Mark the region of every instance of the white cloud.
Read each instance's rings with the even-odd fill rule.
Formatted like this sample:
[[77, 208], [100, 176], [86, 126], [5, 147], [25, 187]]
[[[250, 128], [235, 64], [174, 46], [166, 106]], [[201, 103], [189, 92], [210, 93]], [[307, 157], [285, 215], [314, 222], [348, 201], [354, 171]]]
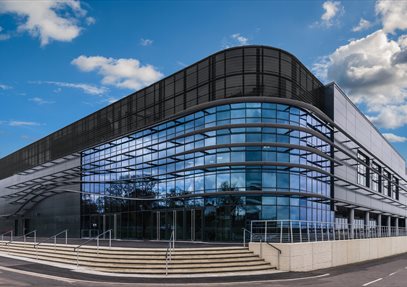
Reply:
[[140, 41], [140, 45], [145, 46], [151, 46], [153, 44], [153, 40], [149, 39], [147, 39], [141, 38]]
[[351, 30], [354, 32], [359, 32], [367, 29], [371, 27], [371, 23], [368, 20], [361, 18], [357, 26], [356, 26]]
[[119, 100], [118, 98], [110, 97], [105, 100], [110, 104], [111, 104]]
[[237, 41], [239, 45], [247, 45], [249, 40], [249, 39], [243, 36], [239, 33], [238, 33], [231, 35], [231, 38]]
[[35, 98], [30, 98], [29, 101], [31, 101], [38, 105], [51, 104], [56, 102], [53, 101], [48, 101], [42, 98], [38, 97], [33, 97]]
[[357, 104], [365, 104], [371, 120], [379, 126], [389, 128], [397, 128], [407, 123], [407, 41], [405, 36], [401, 36], [397, 41], [389, 39], [383, 30], [379, 30], [363, 38], [352, 41], [338, 48], [331, 54], [324, 58], [314, 65], [314, 70], [318, 72], [320, 76], [325, 75], [325, 80], [334, 80], [349, 93], [350, 98]]
[[148, 64], [146, 65], [142, 65], [139, 60], [130, 58], [127, 59], [123, 58], [118, 59], [102, 57], [103, 56], [86, 56], [82, 55], [72, 61], [71, 63], [76, 66], [82, 71], [87, 72], [95, 71], [102, 76], [102, 83], [106, 85], [111, 85], [120, 88], [125, 88], [135, 90], [137, 90], [155, 82], [164, 76], [153, 66]]
[[396, 1], [382, 0], [378, 0], [375, 6], [376, 14], [380, 16], [383, 26], [383, 31], [390, 33], [394, 33], [398, 29], [403, 30], [407, 29], [407, 23], [406, 19], [407, 11], [407, 1]]
[[12, 37], [10, 35], [6, 34], [0, 34], [0, 41], [4, 41], [9, 39]]
[[13, 127], [26, 126], [39, 126], [40, 124], [36, 122], [24, 121], [15, 121], [13, 120], [8, 122], [8, 125]]
[[82, 29], [80, 26], [82, 20], [91, 25], [92, 21], [89, 17], [86, 18], [87, 11], [82, 8], [80, 1], [76, 0], [54, 1], [45, 0], [41, 1], [30, 1], [17, 0], [13, 1], [0, 1], [0, 14], [4, 13], [15, 14], [19, 17], [17, 25], [17, 31], [22, 32], [27, 32], [34, 37], [39, 37], [42, 46], [47, 45], [51, 40], [68, 42], [71, 41], [79, 35]]
[[41, 125], [40, 123], [29, 121], [24, 121], [11, 120], [7, 121], [0, 121], [1, 126], [2, 125], [5, 125], [13, 127], [33, 126], [37, 126]]
[[87, 25], [92, 25], [96, 23], [96, 22], [95, 18], [89, 16], [88, 18], [87, 16], [85, 20]]
[[322, 5], [324, 12], [321, 16], [320, 21], [317, 21], [310, 26], [313, 27], [321, 27], [329, 28], [333, 26], [334, 25], [339, 24], [339, 19], [338, 21], [339, 16], [343, 15], [345, 10], [343, 6], [340, 1], [325, 1]]
[[0, 89], [3, 90], [11, 89], [13, 87], [3, 84], [0, 83]]
[[391, 105], [383, 105], [376, 108], [377, 111], [375, 115], [368, 117], [373, 123], [383, 128], [392, 129], [404, 126], [407, 122], [407, 104], [398, 105], [394, 105], [390, 104]]
[[184, 67], [182, 68], [187, 67], [187, 64], [183, 63], [185, 62], [180, 61], [176, 61], [176, 64], [179, 66]]
[[383, 135], [389, 142], [393, 142], [400, 143], [405, 142], [407, 141], [407, 137], [400, 136], [390, 133], [383, 133]]
[[10, 38], [10, 35], [6, 34], [1, 34], [4, 30], [3, 27], [0, 26], [0, 37], [0, 41], [6, 40]]
[[[100, 95], [104, 94], [109, 90], [105, 87], [100, 87], [93, 85], [82, 83], [71, 83], [67, 82], [47, 81], [36, 81], [30, 83], [39, 84], [47, 84], [54, 85], [59, 87], [68, 88], [80, 89], [81, 90], [87, 94], [96, 95]], [[56, 91], [59, 92], [61, 91]]]

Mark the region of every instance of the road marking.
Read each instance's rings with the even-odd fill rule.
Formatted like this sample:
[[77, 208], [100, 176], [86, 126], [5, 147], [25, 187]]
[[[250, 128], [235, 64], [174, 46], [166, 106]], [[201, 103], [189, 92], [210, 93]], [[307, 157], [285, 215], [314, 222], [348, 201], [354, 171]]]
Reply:
[[[93, 283], [97, 282], [99, 284], [113, 284], [113, 282], [94, 281], [78, 279], [72, 279], [64, 277], [43, 274], [27, 271], [19, 270], [2, 266], [0, 266], [0, 270], [36, 277], [53, 280], [60, 281], [68, 283], [76, 283], [80, 282], [85, 283]], [[204, 284], [207, 285], [231, 285], [235, 286], [240, 283], [263, 283], [270, 282], [289, 281], [293, 281], [310, 279], [314, 279], [329, 276], [329, 273], [319, 275], [306, 277], [293, 278], [289, 279], [281, 279], [267, 280], [234, 282], [208, 283], [187, 283], [182, 285], [190, 285], [195, 286]], [[141, 286], [156, 285], [159, 283], [141, 283], [137, 282], [131, 283], [118, 282], [114, 285], [124, 285]]]
[[68, 283], [74, 283], [77, 281], [72, 279], [61, 277], [49, 275], [37, 273], [27, 271], [19, 270], [2, 266], [0, 266], [0, 269], [4, 271], [7, 271], [25, 275], [38, 277], [41, 278], [48, 279], [65, 282]]
[[390, 273], [389, 276], [392, 276], [398, 272], [397, 270], [396, 272]]
[[378, 279], [371, 281], [362, 285], [363, 286], [367, 286], [371, 284], [375, 283], [382, 280], [384, 278], [378, 278]]

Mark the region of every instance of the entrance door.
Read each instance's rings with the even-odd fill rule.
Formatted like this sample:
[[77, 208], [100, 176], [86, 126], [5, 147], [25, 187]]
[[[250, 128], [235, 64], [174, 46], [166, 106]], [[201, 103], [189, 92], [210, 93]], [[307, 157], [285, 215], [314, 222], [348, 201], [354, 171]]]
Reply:
[[171, 236], [172, 230], [175, 229], [177, 212], [176, 210], [171, 210], [173, 211], [160, 211], [159, 214], [159, 224], [158, 222], [159, 229], [159, 236], [158, 240], [169, 240]]
[[[110, 229], [113, 231], [111, 233], [112, 239], [116, 239], [120, 238], [119, 229], [121, 217], [121, 216], [122, 215], [114, 213], [116, 214], [109, 214], [104, 216], [103, 228], [103, 232], [104, 232]], [[108, 234], [107, 234], [103, 237], [108, 238]]]
[[175, 240], [195, 241], [202, 241], [202, 226], [203, 214], [201, 209], [190, 209], [188, 210], [183, 209], [179, 210], [165, 211], [160, 211], [159, 222], [160, 229], [159, 231], [160, 235], [159, 240], [170, 240], [172, 230], [174, 230]]
[[30, 219], [24, 219], [23, 234], [23, 235], [28, 233], [29, 231], [30, 233]]
[[17, 233], [19, 232], [18, 225], [19, 221], [20, 220], [16, 219], [14, 221], [14, 235], [16, 236], [20, 235]]
[[195, 210], [191, 210], [191, 239], [194, 241], [202, 241], [203, 239], [203, 213], [202, 209], [193, 209]]

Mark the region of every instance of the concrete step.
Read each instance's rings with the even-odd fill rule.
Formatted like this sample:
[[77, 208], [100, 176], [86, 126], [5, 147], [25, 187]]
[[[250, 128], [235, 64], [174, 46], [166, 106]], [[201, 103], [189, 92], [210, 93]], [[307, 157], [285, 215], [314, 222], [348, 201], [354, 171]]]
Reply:
[[[46, 244], [42, 244], [36, 249], [32, 243], [17, 243], [13, 242], [7, 246], [0, 243], [0, 252], [23, 258], [28, 258], [32, 260], [41, 260], [42, 262], [59, 263], [73, 265], [79, 264], [79, 266], [102, 272], [130, 274], [141, 274], [162, 275], [166, 273], [166, 249], [111, 248], [107, 247], [100, 247], [99, 252], [95, 246], [85, 246], [79, 250], [78, 255], [74, 250], [74, 246]], [[239, 247], [218, 247], [214, 248], [196, 249], [189, 248], [172, 250], [171, 259], [168, 266], [168, 273], [184, 275], [193, 274], [236, 273], [240, 275], [256, 272], [270, 272], [275, 269], [271, 265], [252, 253], [247, 248]]]
[[[156, 264], [152, 264], [149, 262], [130, 262], [126, 263], [116, 262], [102, 262], [86, 261], [79, 259], [79, 264], [80, 266], [96, 268], [95, 267], [101, 268], [120, 269], [143, 269], [160, 270], [165, 269], [166, 265], [165, 261]], [[173, 269], [193, 269], [205, 267], [206, 268], [211, 269], [235, 267], [261, 266], [265, 266], [272, 267], [267, 263], [261, 260], [252, 260], [254, 261], [226, 262], [219, 262], [221, 263], [210, 262], [194, 264], [182, 263], [184, 264], [176, 263], [172, 262], [174, 261], [169, 262], [169, 266]], [[29, 258], [38, 260], [49, 261], [67, 264], [71, 264], [76, 265], [76, 259], [72, 258], [62, 257], [52, 257], [39, 255], [29, 254], [25, 254], [23, 255], [19, 254], [13, 253], [11, 254], [22, 256]]]
[[[208, 259], [225, 258], [244, 257], [248, 257], [253, 256], [253, 253], [246, 249], [238, 252], [230, 253], [216, 252], [218, 253], [200, 254], [188, 253], [184, 252], [180, 253], [177, 249], [172, 254], [173, 259], [181, 259], [185, 258], [192, 259]], [[160, 253], [154, 254], [150, 253], [146, 254], [137, 254], [133, 253], [125, 254], [127, 253], [112, 254], [108, 252], [93, 250], [92, 251], [79, 249], [78, 251], [80, 256], [87, 257], [94, 257], [97, 253], [98, 257], [107, 258], [117, 258], [122, 256], [127, 258], [136, 259], [162, 259], [166, 257], [166, 253]], [[56, 249], [48, 248], [39, 248], [37, 249], [31, 246], [29, 247], [25, 246], [25, 247], [11, 245], [6, 247], [4, 246], [0, 246], [0, 250], [19, 250], [25, 252], [39, 252], [66, 255], [72, 254], [72, 253], [76, 254], [73, 249], [67, 250]]]
[[[183, 275], [192, 274], [208, 273], [210, 274], [219, 273], [217, 274], [224, 273], [239, 273], [236, 275], [244, 275], [244, 273], [255, 271], [271, 271], [276, 269], [267, 264], [263, 266], [252, 266], [238, 267], [216, 268], [206, 268], [184, 269], [172, 269], [171, 266], [168, 270], [168, 274], [185, 274]], [[92, 269], [103, 272], [112, 273], [125, 273], [130, 274], [134, 273], [141, 274], [165, 274], [166, 271], [164, 267], [162, 270], [136, 269], [126, 269], [120, 268], [122, 269], [116, 268], [115, 269], [109, 268], [92, 268]]]
[[[95, 247], [88, 247], [84, 246], [79, 249], [81, 253], [90, 253], [94, 254], [98, 250], [99, 254], [126, 255], [144, 255], [142, 256], [150, 255], [154, 256], [157, 255], [161, 255], [165, 256], [167, 249], [162, 249], [158, 250], [152, 249], [148, 250], [144, 250], [129, 248], [129, 250], [121, 249], [123, 250], [118, 250], [113, 248], [105, 247], [100, 247], [99, 250]], [[246, 253], [251, 252], [246, 248], [241, 247], [232, 249], [226, 248], [222, 249], [218, 248], [214, 249], [202, 250], [201, 248], [197, 249], [177, 249], [177, 254], [194, 255], [226, 254], [235, 254]], [[58, 251], [58, 250], [71, 252], [76, 246], [70, 246], [60, 245], [56, 247], [53, 245], [40, 245], [36, 247], [43, 250], [48, 249], [54, 251]], [[31, 243], [32, 244], [27, 243], [23, 244], [19, 243], [12, 243], [7, 245], [22, 248], [32, 248], [35, 246]], [[6, 246], [0, 244], [0, 248], [2, 246]]]
[[[175, 264], [190, 264], [213, 263], [222, 263], [245, 262], [249, 262], [261, 260], [258, 256], [249, 253], [244, 256], [230, 257], [232, 256], [225, 257], [207, 258], [203, 257], [199, 258], [179, 257], [172, 256], [171, 260]], [[165, 257], [145, 258], [133, 258], [125, 256], [121, 257], [108, 257], [108, 258], [101, 256], [84, 256], [79, 252], [78, 259], [81, 261], [85, 261], [107, 263], [114, 261], [115, 262], [127, 264], [134, 263], [153, 264], [157, 264], [165, 262]], [[46, 257], [47, 256], [57, 258], [63, 258], [67, 259], [76, 260], [76, 253], [61, 253], [43, 252], [32, 250], [26, 250], [14, 249], [12, 248], [4, 252], [22, 255], [26, 254], [29, 255]]]
[[[188, 256], [178, 257], [172, 255], [171, 258], [174, 264], [180, 264], [185, 263], [192, 264], [214, 262], [214, 263], [231, 262], [248, 262], [261, 259], [257, 256], [252, 253], [248, 253], [243, 256], [228, 256], [213, 258], [207, 258], [203, 257], [197, 258], [189, 258]], [[83, 256], [80, 252], [78, 255], [79, 260], [83, 261], [110, 262], [114, 259], [115, 262], [128, 263], [138, 262], [143, 263], [151, 263], [151, 264], [163, 262], [165, 259], [165, 257], [157, 257], [152, 259], [140, 258], [133, 258], [126, 256], [117, 256], [113, 258], [111, 256], [107, 257], [99, 256]], [[71, 253], [65, 252], [57, 252], [55, 253], [51, 251], [46, 252], [38, 250], [38, 252], [33, 249], [23, 249], [10, 248], [10, 249], [1, 251], [8, 253], [21, 254], [21, 255], [26, 254], [42, 256], [46, 256], [70, 259], [77, 259], [76, 253], [70, 252]]]
[[[273, 266], [263, 261], [254, 263], [243, 262], [239, 264], [234, 263], [230, 264], [202, 264], [197, 266], [191, 267], [191, 265], [175, 265], [169, 262], [169, 273], [178, 274], [214, 273], [225, 272], [243, 272], [267, 270], [274, 270]], [[84, 267], [103, 272], [118, 273], [157, 274], [161, 274], [165, 273], [166, 268], [164, 263], [160, 266], [146, 264], [144, 265], [133, 265], [109, 264], [98, 264], [79, 261], [79, 266]], [[58, 258], [54, 258], [31, 255], [25, 255], [24, 257], [46, 261], [74, 265], [76, 265], [76, 260], [70, 260]]]
[[[181, 253], [176, 249], [171, 255], [174, 260], [190, 259], [191, 260], [214, 259], [218, 259], [226, 257], [231, 258], [245, 258], [254, 256], [252, 252], [246, 250], [239, 252], [229, 253], [225, 253], [221, 252], [210, 254], [195, 254]], [[150, 254], [143, 255], [141, 254], [128, 254], [124, 253], [116, 254], [112, 254], [100, 251], [98, 254], [96, 250], [94, 250], [91, 252], [84, 252], [81, 250], [79, 250], [79, 256], [84, 257], [95, 258], [96, 255], [99, 258], [116, 259], [122, 257], [130, 259], [142, 259], [146, 260], [161, 259], [165, 259], [166, 254], [156, 254], [158, 255]], [[76, 252], [73, 251], [73, 249], [68, 250], [64, 250], [48, 248], [40, 248], [36, 249], [32, 246], [25, 246], [23, 247], [12, 245], [6, 247], [4, 246], [0, 246], [0, 250], [9, 251], [13, 250], [23, 252], [32, 252], [37, 254], [44, 253], [49, 253], [53, 255], [67, 255], [74, 254], [76, 257]]]

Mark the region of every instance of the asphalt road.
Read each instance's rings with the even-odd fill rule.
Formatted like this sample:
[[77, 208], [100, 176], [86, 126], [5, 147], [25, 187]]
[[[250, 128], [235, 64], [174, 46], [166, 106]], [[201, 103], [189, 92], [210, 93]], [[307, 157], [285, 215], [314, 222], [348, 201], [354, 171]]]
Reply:
[[[377, 287], [381, 286], [390, 287], [394, 286], [401, 287], [407, 287], [407, 253], [401, 255], [390, 257], [383, 259], [322, 270], [316, 272], [304, 273], [280, 273], [265, 277], [255, 276], [245, 279], [252, 281], [238, 282], [231, 281], [242, 281], [242, 278], [237, 277], [233, 278], [214, 278], [203, 280], [177, 280], [163, 279], [145, 280], [138, 278], [127, 278], [92, 276], [59, 268], [2, 257], [0, 257], [0, 286], [11, 287], [36, 286], [34, 287], [61, 286], [95, 287], [120, 286], [195, 286], [248, 286], [252, 287], [273, 286], [326, 286], [345, 287], [362, 286]], [[188, 281], [190, 283], [182, 283]]]

